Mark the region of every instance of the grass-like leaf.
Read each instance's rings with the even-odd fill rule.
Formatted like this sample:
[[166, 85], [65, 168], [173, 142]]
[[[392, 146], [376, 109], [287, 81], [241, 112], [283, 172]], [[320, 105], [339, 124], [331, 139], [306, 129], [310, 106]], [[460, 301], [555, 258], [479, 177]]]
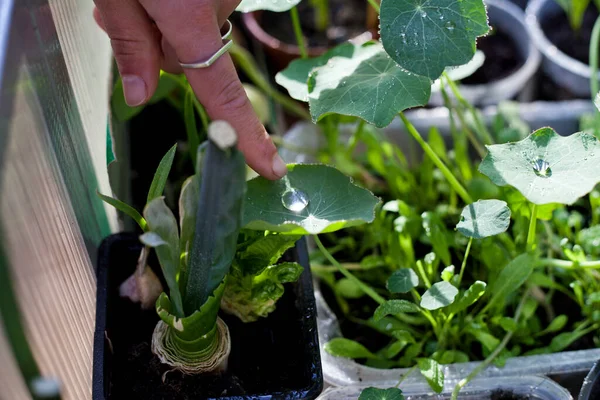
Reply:
[[164, 188], [166, 184], [168, 176], [172, 166], [177, 147], [176, 143], [165, 155], [160, 162], [158, 167], [153, 178], [148, 194], [147, 199], [147, 203], [149, 203], [153, 200], [163, 195]]
[[133, 219], [140, 227], [145, 233], [148, 229], [147, 222], [137, 210], [125, 203], [119, 200], [102, 194], [98, 192], [96, 192], [99, 198], [116, 208], [118, 210], [124, 213]]

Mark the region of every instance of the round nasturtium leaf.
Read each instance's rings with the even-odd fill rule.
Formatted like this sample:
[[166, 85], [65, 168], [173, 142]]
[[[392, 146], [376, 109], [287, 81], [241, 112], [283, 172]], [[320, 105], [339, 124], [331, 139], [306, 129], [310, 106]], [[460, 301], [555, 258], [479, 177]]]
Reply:
[[412, 269], [408, 268], [403, 268], [394, 272], [389, 278], [387, 282], [387, 286], [388, 290], [392, 293], [406, 293], [408, 292], [419, 284], [419, 279], [416, 273]]
[[449, 305], [453, 303], [458, 293], [458, 289], [447, 281], [443, 281], [436, 283], [427, 290], [421, 298], [421, 307], [430, 310], [435, 310]]
[[382, 0], [380, 14], [381, 40], [386, 51], [400, 66], [413, 73], [428, 77], [433, 80], [439, 77], [446, 67], [464, 65], [472, 59], [476, 51], [475, 42], [477, 37], [484, 35], [489, 31], [485, 7], [482, 0], [427, 0]]
[[399, 112], [412, 107], [424, 105], [428, 102], [431, 91], [431, 82], [428, 78], [410, 73], [398, 66], [385, 52], [380, 44], [372, 42], [361, 46], [357, 46], [351, 57], [333, 57], [324, 65], [312, 70], [308, 81], [310, 113], [315, 122], [328, 114], [334, 113], [359, 117], [380, 128], [387, 126]]
[[264, 10], [276, 12], [280, 12], [287, 11], [299, 4], [301, 0], [242, 0], [236, 9], [236, 11], [246, 13], [260, 10]]
[[476, 239], [481, 239], [487, 237], [496, 235], [506, 231], [509, 226], [511, 213], [506, 202], [499, 200], [492, 199], [490, 200], [480, 200], [465, 207], [461, 214], [461, 219], [456, 227], [459, 232], [468, 237]]
[[245, 229], [264, 230], [289, 234], [316, 234], [335, 231], [346, 227], [372, 222], [375, 216], [375, 208], [381, 200], [367, 190], [355, 185], [351, 179], [333, 167], [313, 164], [289, 164], [288, 174], [280, 180], [273, 181], [260, 177], [256, 177], [248, 182], [247, 191], [243, 214], [243, 225]]
[[388, 388], [384, 389], [372, 387], [367, 388], [363, 389], [358, 399], [359, 400], [404, 400], [405, 398], [403, 394], [401, 389], [397, 388]]
[[522, 141], [506, 144], [487, 146], [489, 151], [479, 168], [480, 172], [487, 176], [496, 184], [500, 186], [510, 185], [520, 191], [530, 202], [540, 205], [551, 203], [572, 204], [580, 198], [590, 192], [600, 181], [600, 142], [595, 136], [581, 132], [565, 137], [559, 135], [550, 128], [543, 128], [534, 132]]

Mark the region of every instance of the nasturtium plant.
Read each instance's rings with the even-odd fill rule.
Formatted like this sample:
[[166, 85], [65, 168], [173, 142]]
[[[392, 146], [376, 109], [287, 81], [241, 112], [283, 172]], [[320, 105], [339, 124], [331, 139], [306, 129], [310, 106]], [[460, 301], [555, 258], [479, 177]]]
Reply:
[[360, 395], [358, 400], [404, 400], [405, 398], [401, 390], [397, 388], [390, 388], [384, 389], [378, 388], [370, 387], [363, 390]]
[[459, 232], [468, 237], [477, 239], [481, 239], [489, 236], [493, 236], [504, 232], [508, 229], [510, 222], [510, 217], [511, 213], [505, 201], [491, 199], [489, 200], [480, 200], [464, 208], [461, 214], [461, 219], [456, 227]]
[[236, 9], [238, 11], [245, 13], [261, 10], [271, 11], [276, 12], [280, 12], [287, 11], [299, 4], [301, 0], [242, 0]]
[[452, 304], [458, 293], [458, 289], [454, 286], [446, 281], [442, 281], [435, 284], [424, 293], [420, 303], [421, 307], [430, 310], [435, 310]]
[[312, 119], [317, 121], [328, 114], [334, 113], [359, 117], [376, 126], [381, 127], [389, 125], [395, 116], [404, 109], [427, 104], [431, 93], [431, 82], [428, 78], [410, 73], [398, 66], [388, 55], [378, 43], [369, 43], [357, 46], [351, 57], [333, 57], [324, 65], [312, 70], [308, 83], [309, 92], [308, 97]]
[[482, 0], [455, 1], [451, 0], [429, 0], [424, 2], [419, 0], [382, 0], [381, 5], [380, 20], [381, 40], [386, 51], [390, 57], [406, 70], [433, 80], [438, 78], [446, 67], [463, 65], [470, 61], [475, 53], [475, 42], [477, 37], [485, 35], [489, 30], [485, 6]]
[[600, 176], [597, 172], [600, 161], [600, 141], [595, 136], [582, 132], [573, 134], [569, 136], [560, 136], [550, 128], [542, 128], [519, 142], [488, 146], [489, 152], [478, 169], [496, 184], [500, 186], [510, 185], [520, 191], [530, 202], [540, 205], [551, 203], [572, 204], [578, 199], [592, 191], [595, 186], [600, 182]]
[[298, 164], [288, 166], [288, 173], [282, 180], [270, 181], [259, 176], [248, 182], [248, 192], [243, 215], [245, 229], [265, 230], [287, 234], [315, 234], [334, 231], [346, 227], [371, 222], [375, 218], [374, 209], [381, 201], [368, 191], [356, 185], [347, 177], [335, 168], [323, 165], [312, 165]]

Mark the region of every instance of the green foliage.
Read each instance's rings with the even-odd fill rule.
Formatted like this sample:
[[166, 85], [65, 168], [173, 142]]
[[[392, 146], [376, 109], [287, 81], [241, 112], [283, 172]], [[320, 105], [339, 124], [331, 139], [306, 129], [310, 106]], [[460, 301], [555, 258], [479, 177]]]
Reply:
[[444, 382], [444, 376], [442, 368], [440, 364], [434, 360], [430, 358], [417, 358], [417, 364], [421, 373], [426, 379], [429, 384], [435, 392], [439, 393], [443, 390]]
[[511, 214], [506, 202], [499, 200], [480, 200], [464, 208], [461, 214], [461, 219], [456, 228], [460, 232], [465, 236], [477, 239], [481, 239], [489, 236], [493, 236], [504, 232], [508, 229], [510, 222], [510, 216]]
[[419, 279], [416, 273], [411, 269], [405, 268], [394, 272], [390, 277], [387, 282], [387, 289], [392, 293], [406, 293], [415, 287], [419, 285]]
[[413, 303], [405, 300], [388, 300], [377, 307], [374, 313], [373, 320], [378, 321], [388, 315], [392, 315], [404, 313], [412, 313], [419, 312], [419, 307]]
[[445, 307], [453, 303], [455, 298], [458, 293], [458, 289], [448, 282], [442, 281], [435, 284], [424, 293], [421, 300], [420, 306], [428, 310], [434, 310]]
[[324, 347], [325, 351], [335, 356], [349, 358], [358, 359], [362, 358], [375, 359], [378, 357], [372, 353], [365, 347], [359, 343], [355, 341], [343, 338], [335, 338], [326, 343]]
[[360, 395], [358, 400], [404, 400], [405, 398], [400, 389], [396, 388], [391, 388], [383, 389], [370, 387], [363, 390]]

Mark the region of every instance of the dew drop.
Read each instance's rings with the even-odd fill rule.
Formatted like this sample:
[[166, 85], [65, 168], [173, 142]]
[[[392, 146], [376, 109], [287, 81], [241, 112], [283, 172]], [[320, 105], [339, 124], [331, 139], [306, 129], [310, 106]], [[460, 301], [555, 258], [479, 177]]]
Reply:
[[548, 178], [552, 175], [552, 171], [548, 162], [542, 159], [538, 159], [534, 162], [533, 167], [533, 169], [536, 175], [544, 178]]
[[423, 18], [427, 17], [427, 13], [425, 11], [421, 10], [420, 14], [422, 18]]
[[294, 189], [290, 189], [283, 193], [281, 200], [284, 207], [289, 210], [295, 212], [299, 212], [305, 209], [309, 202], [308, 196], [304, 192]]
[[455, 28], [455, 23], [451, 21], [447, 21], [445, 24], [445, 28], [448, 30], [453, 31]]
[[[406, 38], [406, 34], [405, 33], [401, 33], [400, 36], [403, 44], [406, 44], [407, 42]], [[397, 50], [396, 54], [397, 58], [399, 56]]]

